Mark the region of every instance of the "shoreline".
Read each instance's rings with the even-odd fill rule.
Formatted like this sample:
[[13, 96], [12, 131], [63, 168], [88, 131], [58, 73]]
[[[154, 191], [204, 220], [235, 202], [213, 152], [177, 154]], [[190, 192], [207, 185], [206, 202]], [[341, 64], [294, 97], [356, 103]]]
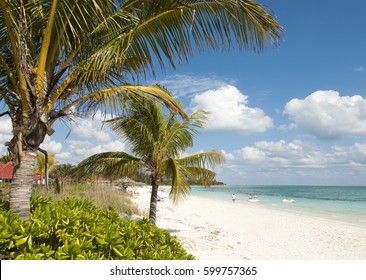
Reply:
[[[366, 260], [366, 227], [359, 226], [343, 222], [297, 213], [267, 208], [256, 204], [250, 205], [238, 202], [224, 201], [219, 199], [195, 196], [191, 195], [175, 206], [169, 199], [169, 187], [161, 186], [159, 190], [159, 196], [163, 199], [158, 203], [157, 212], [157, 226], [164, 229], [176, 237], [181, 243], [184, 248], [198, 259], [205, 260], [234, 260], [243, 259], [266, 260], [290, 260], [294, 259], [303, 260]], [[133, 199], [145, 216], [148, 212], [150, 197], [150, 187], [141, 187]]]

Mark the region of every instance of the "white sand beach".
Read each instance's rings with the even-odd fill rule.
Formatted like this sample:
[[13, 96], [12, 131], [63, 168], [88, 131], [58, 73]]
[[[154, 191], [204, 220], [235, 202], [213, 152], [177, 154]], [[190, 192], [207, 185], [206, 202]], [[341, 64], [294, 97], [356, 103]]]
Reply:
[[[241, 259], [270, 260], [366, 260], [366, 227], [363, 227], [326, 219], [266, 208], [246, 201], [238, 201], [234, 204], [229, 197], [227, 202], [210, 198], [203, 198], [195, 196], [191, 196], [177, 205], [173, 205], [168, 196], [170, 190], [166, 187], [161, 187], [159, 193], [164, 199], [158, 203], [157, 226], [166, 230], [179, 239], [185, 249], [199, 260], [237, 260]], [[138, 189], [139, 195], [134, 194], [134, 199], [144, 213], [148, 213], [150, 197], [150, 187], [143, 187]]]

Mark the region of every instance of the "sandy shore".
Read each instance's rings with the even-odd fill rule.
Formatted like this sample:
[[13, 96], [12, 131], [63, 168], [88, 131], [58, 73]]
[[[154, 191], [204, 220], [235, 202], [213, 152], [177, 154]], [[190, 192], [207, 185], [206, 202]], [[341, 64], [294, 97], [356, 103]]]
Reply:
[[[163, 186], [158, 194], [165, 199], [158, 203], [157, 226], [166, 230], [179, 239], [186, 250], [197, 258], [203, 260], [222, 260], [255, 259], [290, 260], [294, 259], [307, 260], [355, 260], [359, 259], [366, 260], [366, 227], [360, 227], [340, 222], [265, 208], [245, 201], [231, 202], [193, 196], [174, 206], [168, 198], [169, 189]], [[150, 195], [150, 187], [138, 188], [139, 195], [135, 194], [134, 199], [144, 213], [148, 214]]]

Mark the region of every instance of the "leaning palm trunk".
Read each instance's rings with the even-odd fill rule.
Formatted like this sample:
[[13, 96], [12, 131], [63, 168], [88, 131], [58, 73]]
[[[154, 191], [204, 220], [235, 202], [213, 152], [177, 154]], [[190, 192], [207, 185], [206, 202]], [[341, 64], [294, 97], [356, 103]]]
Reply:
[[30, 215], [30, 203], [31, 191], [33, 183], [33, 172], [35, 163], [36, 151], [27, 150], [29, 151], [23, 151], [20, 155], [21, 164], [15, 170], [11, 186], [10, 193], [10, 210], [17, 214], [20, 218], [25, 220], [29, 219]]

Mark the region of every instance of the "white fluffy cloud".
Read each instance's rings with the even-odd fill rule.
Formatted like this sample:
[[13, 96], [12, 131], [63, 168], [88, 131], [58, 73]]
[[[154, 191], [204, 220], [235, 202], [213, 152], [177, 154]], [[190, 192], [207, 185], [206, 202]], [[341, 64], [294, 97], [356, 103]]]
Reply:
[[322, 152], [318, 147], [303, 142], [299, 140], [295, 140], [291, 142], [287, 142], [283, 140], [278, 141], [262, 141], [256, 142], [254, 146], [249, 147], [245, 147], [235, 153], [240, 156], [238, 157], [252, 164], [257, 164], [282, 166], [305, 167], [321, 167], [326, 165], [330, 161], [328, 156]]
[[366, 135], [366, 99], [358, 95], [350, 96], [342, 96], [336, 91], [317, 91], [311, 94], [304, 99], [293, 99], [286, 104], [284, 113], [288, 115], [291, 120], [300, 128], [314, 135], [319, 138], [326, 139], [333, 139], [350, 136], [359, 136]]
[[49, 153], [53, 154], [57, 154], [61, 152], [62, 150], [62, 144], [53, 140], [48, 136], [47, 135], [44, 141], [40, 146], [41, 148], [45, 150]]
[[278, 141], [259, 141], [250, 146], [246, 146], [231, 153], [232, 157], [227, 159], [221, 168], [225, 170], [224, 174], [231, 174], [225, 179], [229, 182], [236, 180], [240, 180], [235, 183], [252, 182], [267, 184], [292, 184], [307, 183], [314, 184], [318, 183], [323, 184], [349, 184], [349, 175], [358, 184], [362, 183], [366, 177], [366, 143], [358, 143], [348, 146], [335, 145], [331, 147], [320, 147], [311, 143], [298, 140], [288, 141], [280, 140]]
[[227, 85], [214, 90], [209, 90], [195, 96], [192, 100], [192, 110], [202, 109], [209, 112], [209, 118], [205, 127], [206, 129], [210, 130], [233, 131], [239, 132], [243, 134], [249, 134], [259, 132], [263, 132], [274, 126], [271, 118], [265, 115], [264, 111], [258, 108], [252, 108], [248, 106], [248, 97], [241, 93], [236, 87]]
[[10, 141], [12, 137], [12, 128], [10, 119], [8, 116], [4, 116], [0, 118], [0, 156], [4, 154], [7, 150], [4, 144], [6, 143], [4, 142]]
[[100, 111], [98, 111], [93, 118], [91, 118], [79, 119], [75, 124], [73, 132], [79, 136], [79, 137], [89, 139], [94, 139], [99, 142], [106, 142], [111, 141], [110, 131], [107, 125], [103, 125], [102, 122], [110, 117], [109, 115], [105, 118]]
[[108, 142], [102, 143], [93, 141], [89, 139], [90, 140], [67, 140], [68, 150], [70, 152], [60, 155], [65, 160], [69, 160], [70, 162], [77, 163], [87, 157], [97, 153], [107, 152], [114, 151], [121, 151], [125, 150], [125, 145], [122, 141], [114, 140]]
[[126, 144], [121, 138], [109, 129], [108, 125], [103, 125], [103, 121], [112, 117], [108, 114], [105, 119], [99, 110], [93, 118], [79, 119], [74, 126], [70, 135], [66, 140], [63, 151], [58, 154], [57, 157], [62, 162], [78, 163], [87, 157], [97, 153], [113, 151], [126, 151]]

